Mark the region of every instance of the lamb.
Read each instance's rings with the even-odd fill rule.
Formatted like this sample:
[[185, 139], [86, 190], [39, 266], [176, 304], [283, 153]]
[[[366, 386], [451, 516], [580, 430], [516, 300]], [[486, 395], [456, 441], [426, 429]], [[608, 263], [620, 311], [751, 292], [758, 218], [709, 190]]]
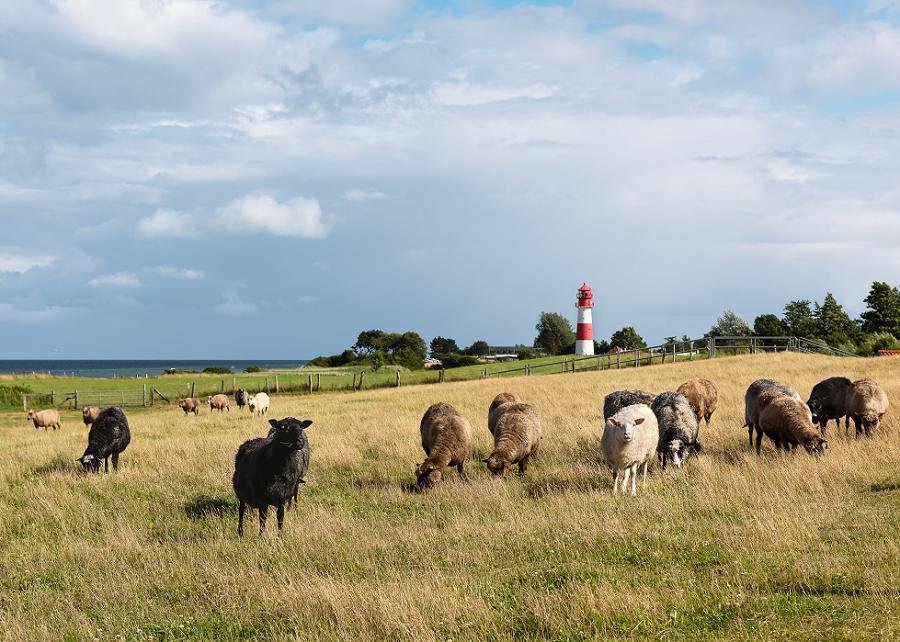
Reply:
[[846, 410], [849, 417], [853, 419], [857, 438], [864, 433], [867, 438], [871, 436], [872, 430], [877, 429], [883, 416], [889, 408], [889, 401], [886, 394], [877, 382], [871, 379], [866, 378], [852, 382], [846, 398]]
[[246, 441], [239, 448], [235, 457], [235, 468], [232, 481], [234, 490], [239, 502], [238, 536], [242, 536], [244, 514], [247, 506], [258, 510], [260, 535], [264, 535], [269, 506], [276, 506], [279, 535], [283, 528], [285, 505], [291, 498], [296, 498], [297, 490], [305, 475], [309, 460], [309, 446], [305, 431], [312, 423], [311, 419], [300, 421], [291, 416], [280, 420], [271, 419], [269, 436]]
[[240, 387], [235, 393], [235, 399], [237, 407], [241, 410], [246, 406], [249, 396], [246, 390]]
[[100, 412], [100, 408], [96, 406], [86, 406], [82, 408], [83, 422], [86, 426], [90, 426], [95, 421]]
[[801, 400], [776, 392], [773, 398], [761, 410], [758, 420], [760, 430], [772, 438], [778, 449], [793, 450], [797, 445], [801, 445], [811, 454], [822, 455], [827, 447], [827, 440], [822, 437], [809, 416], [808, 407]]
[[659, 440], [659, 432], [657, 420], [651, 408], [645, 404], [633, 404], [623, 408], [606, 420], [601, 440], [601, 448], [605, 459], [612, 469], [614, 481], [613, 494], [617, 494], [620, 476], [622, 480], [622, 492], [625, 493], [630, 476], [631, 478], [631, 495], [636, 496], [636, 478], [639, 467], [643, 466], [644, 485], [646, 482], [646, 475], [649, 462], [657, 448]]
[[656, 396], [651, 393], [641, 390], [621, 390], [610, 393], [604, 397], [604, 420], [608, 419], [621, 409], [630, 405], [641, 404], [650, 405]]
[[840, 427], [840, 419], [845, 416], [845, 434], [849, 427], [849, 417], [846, 410], [847, 395], [852, 385], [851, 380], [845, 377], [831, 377], [816, 384], [813, 388], [807, 403], [813, 415], [813, 422], [819, 424], [822, 436], [826, 436], [827, 423], [831, 419], [835, 419], [838, 430]]
[[113, 469], [118, 470], [119, 455], [126, 449], [131, 440], [130, 430], [127, 419], [123, 411], [118, 408], [110, 407], [102, 410], [92, 425], [88, 435], [88, 444], [82, 456], [77, 461], [81, 463], [85, 471], [99, 473], [100, 463], [103, 459], [105, 472], [109, 473], [109, 460], [112, 459]]
[[61, 428], [60, 417], [58, 410], [54, 409], [48, 409], [40, 411], [29, 410], [26, 415], [26, 421], [32, 421], [36, 430], [42, 427], [46, 430], [49, 426], [56, 430]]
[[[801, 399], [798, 393], [782, 383], [768, 379], [760, 379], [753, 382], [748, 388], [745, 394], [745, 425], [748, 429], [749, 444], [752, 451], [755, 431], [757, 433], [756, 444], [756, 452], [760, 454], [761, 443], [763, 432], [759, 426], [759, 416], [763, 408], [774, 399], [782, 395], [794, 398], [799, 401]], [[810, 421], [812, 416], [809, 411]]]
[[267, 413], [270, 402], [270, 398], [266, 393], [261, 392], [254, 395], [250, 395], [247, 400], [250, 414], [263, 415]]
[[495, 411], [501, 406], [507, 403], [516, 403], [521, 401], [517, 395], [508, 392], [504, 392], [498, 394], [493, 400], [489, 407], [488, 416], [488, 428], [492, 435], [494, 434], [494, 426], [499, 418], [499, 414], [495, 415]]
[[676, 392], [684, 395], [694, 413], [698, 423], [703, 419], [709, 427], [711, 417], [717, 408], [718, 398], [718, 389], [714, 383], [706, 379], [698, 378], [687, 380], [677, 388]]
[[216, 394], [207, 398], [207, 402], [210, 410], [218, 410], [222, 412], [226, 410], [230, 413], [230, 402], [227, 396], [223, 394]]
[[[196, 398], [183, 398], [178, 401], [177, 404], [183, 411], [185, 415], [192, 413], [196, 416], [199, 415], [201, 404], [200, 400]], [[209, 402], [212, 409], [212, 404]]]
[[520, 402], [506, 403], [501, 406], [502, 411], [494, 427], [494, 448], [491, 454], [483, 461], [494, 475], [505, 476], [510, 466], [518, 463], [520, 476], [526, 476], [529, 459], [538, 454], [542, 433], [540, 415], [533, 405]]
[[669, 391], [658, 394], [650, 406], [657, 420], [659, 437], [657, 450], [661, 466], [664, 470], [670, 458], [676, 468], [680, 468], [684, 460], [692, 454], [700, 452], [702, 448], [698, 440], [698, 420], [686, 397], [679, 393]]
[[469, 422], [456, 408], [449, 404], [441, 402], [431, 405], [424, 414], [420, 423], [421, 444], [426, 456], [425, 461], [416, 467], [417, 489], [424, 490], [432, 487], [440, 481], [443, 469], [449, 466], [456, 466], [459, 476], [464, 478], [463, 465], [472, 447], [472, 430]]

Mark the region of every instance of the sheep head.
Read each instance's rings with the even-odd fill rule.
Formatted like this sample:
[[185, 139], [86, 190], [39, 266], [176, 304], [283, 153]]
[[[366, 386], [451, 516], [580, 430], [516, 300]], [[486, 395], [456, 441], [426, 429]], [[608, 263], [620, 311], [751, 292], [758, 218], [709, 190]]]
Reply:
[[441, 480], [441, 471], [431, 462], [426, 461], [416, 467], [416, 478], [417, 476], [416, 487], [419, 490], [425, 490], [433, 487]]
[[26, 422], [31, 421], [32, 421], [36, 418], [36, 414], [34, 410], [29, 410], [26, 414]]
[[100, 463], [100, 459], [92, 454], [86, 453], [81, 457], [75, 460], [80, 463], [81, 463], [85, 472], [99, 473]]
[[269, 422], [272, 427], [269, 434], [274, 443], [289, 450], [294, 451], [299, 450], [303, 447], [305, 442], [303, 432], [306, 428], [312, 424], [312, 420], [305, 420], [301, 421], [297, 420], [292, 417], [287, 417], [280, 420], [270, 418]]
[[808, 453], [819, 456], [824, 455], [825, 451], [827, 448], [827, 440], [817, 435], [804, 444], [804, 446]]
[[493, 454], [482, 461], [487, 465], [487, 467], [493, 475], [501, 476], [505, 476], [511, 464], [509, 461], [495, 454]]

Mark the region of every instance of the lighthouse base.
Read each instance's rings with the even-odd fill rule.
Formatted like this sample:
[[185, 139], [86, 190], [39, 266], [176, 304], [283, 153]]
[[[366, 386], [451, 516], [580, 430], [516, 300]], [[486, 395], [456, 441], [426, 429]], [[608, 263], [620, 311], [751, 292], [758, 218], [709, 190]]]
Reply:
[[579, 356], [589, 356], [594, 355], [594, 344], [593, 340], [576, 340], [575, 354]]

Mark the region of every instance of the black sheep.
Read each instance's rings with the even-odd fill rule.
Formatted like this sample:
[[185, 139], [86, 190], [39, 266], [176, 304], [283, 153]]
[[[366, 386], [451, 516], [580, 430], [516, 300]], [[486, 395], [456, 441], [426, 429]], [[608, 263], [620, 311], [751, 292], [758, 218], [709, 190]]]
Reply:
[[309, 461], [309, 445], [305, 430], [312, 424], [311, 420], [299, 421], [291, 416], [280, 420], [270, 419], [271, 427], [268, 437], [249, 440], [241, 445], [236, 454], [233, 487], [239, 501], [238, 535], [242, 537], [244, 512], [247, 506], [258, 509], [259, 513], [260, 535], [264, 533], [269, 505], [276, 506], [279, 533], [283, 527], [285, 504], [296, 498], [299, 484], [303, 483]]
[[828, 420], [834, 419], [840, 429], [840, 419], [846, 416], [845, 425], [845, 435], [849, 427], [849, 417], [846, 404], [848, 394], [852, 386], [851, 380], [845, 377], [831, 377], [820, 382], [814, 386], [807, 402], [813, 416], [813, 422], [819, 425], [821, 434], [825, 437]]
[[103, 459], [105, 472], [109, 471], [109, 461], [111, 457], [114, 470], [118, 469], [119, 454], [125, 450], [129, 444], [131, 439], [130, 431], [127, 419], [123, 411], [118, 408], [110, 407], [100, 411], [90, 429], [88, 436], [88, 444], [83, 456], [76, 460], [81, 463], [85, 471], [99, 473], [100, 463]]
[[249, 396], [246, 390], [240, 387], [235, 393], [235, 400], [238, 408], [243, 409], [247, 405]]

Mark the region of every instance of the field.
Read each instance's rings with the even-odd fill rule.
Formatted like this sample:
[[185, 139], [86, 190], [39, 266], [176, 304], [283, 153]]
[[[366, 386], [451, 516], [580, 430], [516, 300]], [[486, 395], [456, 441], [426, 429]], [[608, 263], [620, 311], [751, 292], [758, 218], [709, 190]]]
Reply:
[[[133, 439], [117, 474], [85, 477], [74, 460], [84, 449], [85, 432], [76, 413], [67, 413], [60, 432], [34, 431], [19, 412], [0, 416], [0, 639], [134, 640], [327, 639], [491, 640], [542, 639], [896, 640], [900, 632], [900, 361], [783, 354], [744, 356], [647, 368], [480, 381], [273, 399], [274, 416], [311, 417], [312, 464], [298, 509], [288, 511], [283, 538], [274, 537], [274, 514], [266, 538], [256, 537], [254, 519], [243, 541], [236, 538], [236, 502], [229, 486], [235, 449], [244, 439], [266, 433], [266, 422], [236, 413], [185, 418], [176, 407], [131, 411]], [[721, 403], [709, 429], [700, 428], [706, 452], [680, 472], [654, 473], [638, 498], [611, 496], [611, 477], [597, 460], [603, 394], [621, 388], [671, 389], [690, 376], [708, 376], [720, 385]], [[838, 374], [879, 379], [895, 405], [873, 440], [849, 440], [829, 429], [829, 450], [823, 458], [776, 454], [766, 442], [762, 458], [749, 453], [743, 421], [743, 391], [760, 376], [776, 377], [806, 395], [817, 380]], [[491, 478], [480, 461], [491, 450], [485, 412], [494, 393], [513, 390], [542, 410], [545, 437], [540, 458], [531, 464], [528, 478]], [[409, 493], [414, 467], [423, 457], [418, 441], [418, 422], [427, 405], [440, 399], [455, 404], [471, 419], [477, 439], [466, 483], [449, 470], [440, 486], [426, 494]]]

